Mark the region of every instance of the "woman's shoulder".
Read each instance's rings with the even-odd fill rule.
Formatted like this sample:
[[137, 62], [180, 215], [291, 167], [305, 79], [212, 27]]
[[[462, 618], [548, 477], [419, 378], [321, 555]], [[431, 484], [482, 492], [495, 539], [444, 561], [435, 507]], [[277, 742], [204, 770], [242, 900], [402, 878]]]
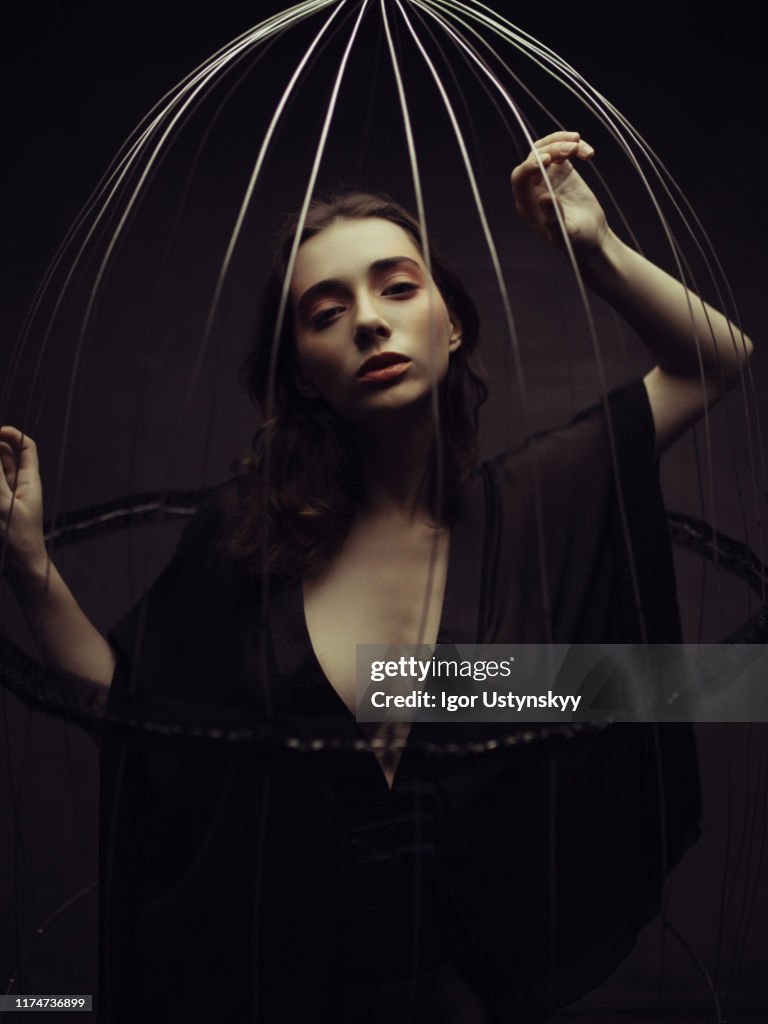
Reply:
[[135, 650], [141, 645], [147, 666], [176, 662], [170, 651], [198, 651], [199, 642], [211, 635], [205, 626], [224, 620], [243, 599], [243, 586], [238, 574], [224, 570], [218, 553], [220, 540], [225, 533], [227, 520], [238, 503], [239, 489], [237, 479], [228, 479], [199, 493], [196, 509], [187, 523], [170, 559], [139, 600], [109, 632], [111, 642], [129, 663], [133, 660]]
[[646, 389], [642, 378], [613, 389], [575, 414], [552, 427], [529, 435], [522, 443], [487, 460], [485, 464], [496, 476], [536, 474], [555, 474], [560, 479], [580, 474], [589, 462], [603, 463], [615, 461], [620, 469], [625, 465], [637, 465], [638, 461], [653, 463], [655, 441], [653, 421]]
[[182, 554], [191, 547], [201, 545], [214, 545], [222, 536], [235, 516], [242, 500], [242, 485], [238, 477], [231, 477], [200, 492], [196, 503], [196, 507], [184, 529], [176, 549], [176, 556]]
[[232, 514], [238, 506], [244, 496], [244, 485], [240, 477], [232, 476], [201, 492], [196, 514], [204, 518], [215, 519], [223, 519]]

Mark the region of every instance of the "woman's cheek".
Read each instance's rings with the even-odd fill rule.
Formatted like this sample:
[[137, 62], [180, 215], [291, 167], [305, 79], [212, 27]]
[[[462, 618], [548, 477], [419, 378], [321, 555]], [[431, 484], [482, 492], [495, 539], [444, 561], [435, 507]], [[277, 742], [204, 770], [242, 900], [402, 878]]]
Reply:
[[432, 310], [428, 309], [422, 314], [419, 335], [423, 340], [423, 345], [427, 359], [431, 362], [433, 358], [437, 360], [438, 368], [442, 365], [448, 354], [448, 346], [450, 334], [450, 325], [447, 321], [447, 315], [437, 306]]
[[327, 393], [333, 393], [345, 388], [353, 374], [352, 370], [341, 357], [338, 346], [329, 345], [324, 351], [316, 353], [312, 371], [313, 378], [318, 386]]

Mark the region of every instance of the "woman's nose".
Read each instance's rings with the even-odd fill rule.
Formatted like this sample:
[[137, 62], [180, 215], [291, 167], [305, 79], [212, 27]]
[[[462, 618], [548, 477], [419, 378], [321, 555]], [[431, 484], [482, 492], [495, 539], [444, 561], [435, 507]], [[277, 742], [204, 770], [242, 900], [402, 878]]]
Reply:
[[358, 300], [355, 336], [358, 344], [369, 344], [374, 338], [386, 339], [390, 337], [392, 332], [389, 324], [381, 315], [372, 302], [367, 299]]

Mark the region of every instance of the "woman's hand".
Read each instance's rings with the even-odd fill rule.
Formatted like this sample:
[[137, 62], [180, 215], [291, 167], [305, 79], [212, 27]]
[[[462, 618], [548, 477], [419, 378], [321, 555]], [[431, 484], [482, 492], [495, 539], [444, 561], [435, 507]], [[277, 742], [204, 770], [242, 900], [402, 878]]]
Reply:
[[584, 261], [602, 249], [609, 235], [609, 230], [604, 211], [594, 194], [574, 167], [573, 160], [590, 160], [594, 154], [594, 149], [581, 139], [578, 132], [557, 131], [537, 141], [527, 159], [513, 170], [511, 180], [517, 211], [538, 233], [561, 249], [565, 249], [562, 231], [555, 212], [553, 198], [543, 178], [537, 156], [543, 165], [577, 260]]
[[9, 567], [18, 571], [31, 571], [45, 564], [47, 559], [43, 531], [43, 510], [42, 491], [36, 445], [32, 439], [13, 426], [1, 426], [0, 431], [0, 553], [6, 540], [8, 547], [5, 558]]
[[103, 709], [116, 664], [116, 653], [83, 612], [53, 563], [49, 563], [43, 535], [43, 504], [36, 445], [33, 440], [13, 426], [1, 426], [0, 431], [0, 558], [7, 538], [6, 565], [13, 570], [12, 584], [20, 606], [39, 649], [42, 663], [51, 670], [79, 678], [75, 680], [48, 680], [46, 685], [54, 690], [59, 705], [81, 712], [85, 706], [90, 711]]

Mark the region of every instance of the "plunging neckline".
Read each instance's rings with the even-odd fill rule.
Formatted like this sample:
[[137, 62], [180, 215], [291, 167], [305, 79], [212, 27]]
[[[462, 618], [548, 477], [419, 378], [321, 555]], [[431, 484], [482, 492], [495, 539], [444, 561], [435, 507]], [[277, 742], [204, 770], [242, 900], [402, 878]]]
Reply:
[[[315, 652], [307, 624], [301, 576], [291, 576], [283, 579], [270, 598], [269, 622], [274, 658], [280, 681], [288, 687], [298, 713], [307, 717], [322, 716], [345, 718], [356, 730], [359, 738], [366, 738], [355, 717], [324, 672]], [[467, 482], [458, 514], [451, 525], [445, 588], [436, 642], [440, 645], [476, 643], [479, 635], [479, 615], [483, 559], [485, 502], [481, 472], [474, 472]], [[390, 791], [395, 789], [412, 740], [423, 724], [418, 719], [413, 722], [393, 777], [392, 786], [388, 785], [383, 769], [372, 751], [368, 756], [375, 762], [381, 785]]]

